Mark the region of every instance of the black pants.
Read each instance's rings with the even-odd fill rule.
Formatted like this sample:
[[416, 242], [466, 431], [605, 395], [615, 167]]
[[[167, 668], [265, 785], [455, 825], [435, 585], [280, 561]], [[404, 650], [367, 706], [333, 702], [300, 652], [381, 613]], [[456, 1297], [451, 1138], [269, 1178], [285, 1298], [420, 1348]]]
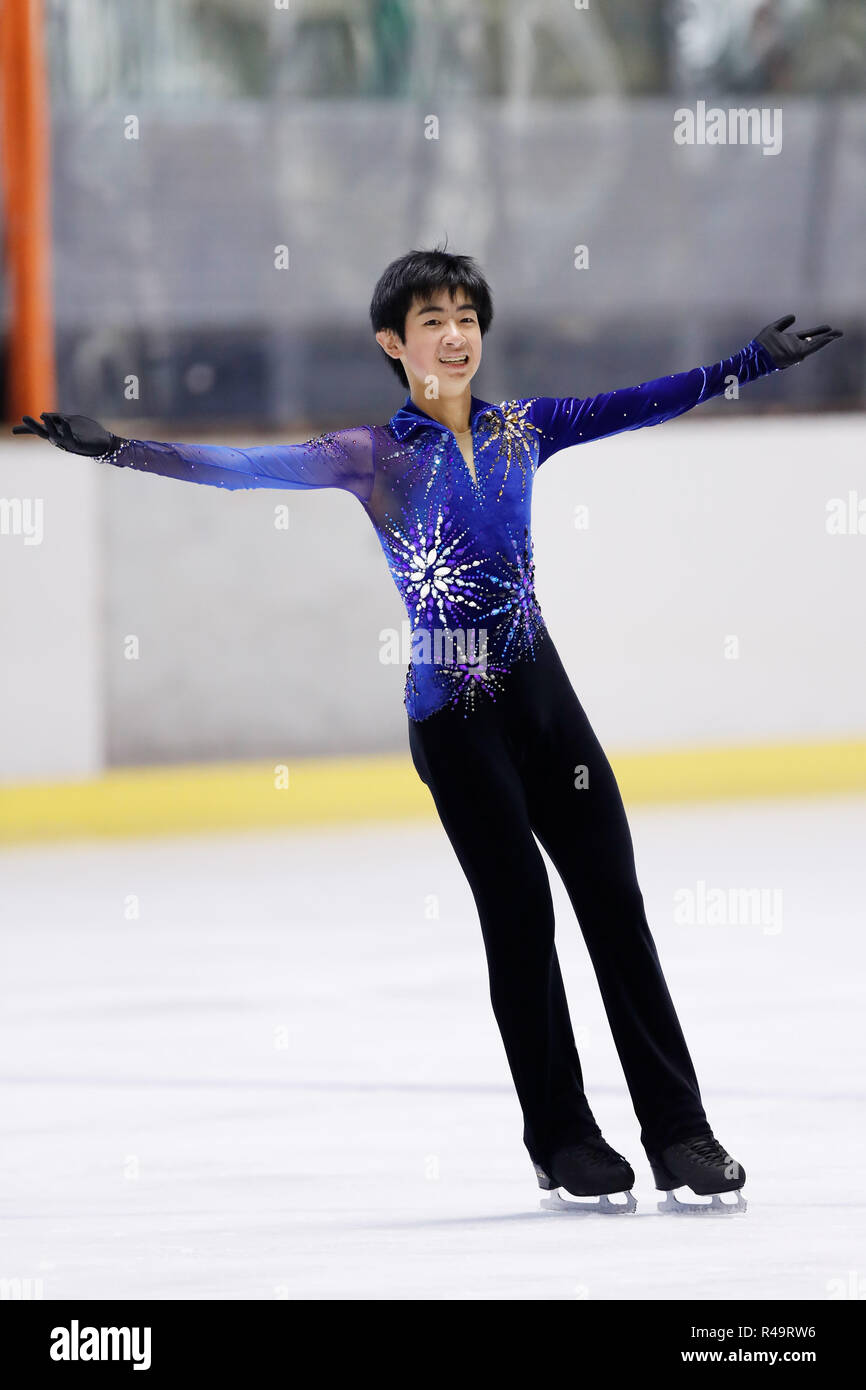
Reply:
[[413, 765], [432, 793], [437, 811], [470, 885], [478, 909], [488, 965], [491, 1001], [524, 1117], [524, 1141], [531, 1159], [545, 1167], [553, 1150], [564, 1141], [601, 1133], [586, 1098], [554, 938], [554, 915], [549, 881], [536, 836], [561, 876], [582, 929], [641, 1131], [641, 1141], [648, 1153], [691, 1135], [710, 1134], [693, 1065], [665, 982], [637, 880], [631, 835], [614, 773], [574, 691], [548, 632], [543, 635], [535, 656], [511, 670], [507, 690], [466, 716], [447, 708], [421, 721], [408, 720]]

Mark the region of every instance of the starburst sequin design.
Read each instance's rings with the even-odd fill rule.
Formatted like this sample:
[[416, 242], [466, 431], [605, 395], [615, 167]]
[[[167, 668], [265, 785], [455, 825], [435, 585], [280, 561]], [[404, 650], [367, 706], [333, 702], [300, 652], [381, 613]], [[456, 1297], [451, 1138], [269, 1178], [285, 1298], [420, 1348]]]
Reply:
[[[480, 660], [466, 660], [466, 652], [458, 652], [457, 658], [453, 663], [436, 666], [436, 683], [443, 695], [444, 705], [461, 713], [466, 717], [473, 713], [483, 704], [493, 701], [506, 689], [505, 679], [509, 673], [507, 666], [488, 660], [485, 646]], [[421, 695], [416, 678], [417, 665], [413, 661], [407, 670], [405, 700], [408, 709], [411, 696], [413, 702]]]
[[534, 437], [540, 435], [540, 429], [527, 416], [534, 400], [519, 401], [503, 401], [496, 410], [486, 412], [487, 438], [479, 445], [479, 455], [495, 445], [495, 456], [489, 470], [490, 474], [499, 460], [504, 457], [505, 465], [501, 486], [496, 501], [500, 500], [514, 460], [522, 472], [521, 495], [525, 489], [528, 467], [531, 475], [537, 453], [533, 447]]
[[412, 522], [403, 527], [389, 520], [384, 529], [391, 557], [388, 567], [400, 589], [414, 628], [421, 624], [429, 626], [437, 620], [443, 628], [463, 627], [466, 616], [485, 608], [483, 600], [488, 591], [488, 579], [484, 569], [484, 560], [478, 557], [468, 528], [456, 529], [448, 512], [440, 506], [429, 508], [425, 516], [417, 514]]
[[514, 560], [508, 560], [501, 554], [499, 558], [506, 575], [491, 575], [491, 581], [503, 591], [499, 605], [490, 610], [490, 617], [505, 615], [497, 635], [497, 653], [504, 659], [520, 658], [532, 653], [538, 637], [545, 627], [535, 590], [534, 562], [529, 527], [525, 525], [522, 549], [512, 537]]
[[488, 660], [483, 666], [459, 661], [443, 669], [449, 693], [448, 705], [461, 711], [464, 717], [471, 715], [481, 704], [493, 701], [506, 689], [504, 679], [508, 674], [508, 667]]
[[448, 452], [446, 437], [437, 434], [433, 441], [426, 439], [405, 442], [391, 454], [387, 455], [382, 462], [387, 463], [392, 457], [405, 465], [402, 480], [403, 486], [409, 488], [416, 484], [423, 485], [422, 500], [427, 500], [440, 480], [445, 476]]

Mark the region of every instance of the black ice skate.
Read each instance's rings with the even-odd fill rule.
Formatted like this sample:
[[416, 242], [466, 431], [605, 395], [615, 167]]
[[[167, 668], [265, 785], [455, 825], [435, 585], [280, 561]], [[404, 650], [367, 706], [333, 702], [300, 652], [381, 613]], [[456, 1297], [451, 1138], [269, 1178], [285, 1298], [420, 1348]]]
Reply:
[[[636, 1208], [636, 1202], [630, 1190], [635, 1183], [635, 1175], [627, 1160], [611, 1148], [603, 1138], [591, 1137], [584, 1140], [563, 1146], [555, 1151], [549, 1164], [550, 1173], [534, 1163], [539, 1188], [553, 1193], [552, 1197], [540, 1199], [542, 1208], [557, 1211], [597, 1212], [603, 1214], [633, 1213]], [[557, 1188], [563, 1188], [574, 1197], [596, 1197], [593, 1202], [566, 1200], [558, 1193]], [[609, 1194], [624, 1192], [625, 1202], [610, 1202]]]
[[[713, 1136], [700, 1136], [692, 1139], [676, 1142], [663, 1149], [660, 1155], [648, 1154], [656, 1187], [666, 1193], [665, 1201], [658, 1203], [658, 1211], [678, 1214], [746, 1212], [747, 1204], [740, 1191], [745, 1181], [745, 1170], [733, 1159]], [[710, 1203], [680, 1203], [672, 1189], [688, 1185], [697, 1196], [711, 1196]], [[720, 1194], [735, 1191], [736, 1201], [724, 1202]]]

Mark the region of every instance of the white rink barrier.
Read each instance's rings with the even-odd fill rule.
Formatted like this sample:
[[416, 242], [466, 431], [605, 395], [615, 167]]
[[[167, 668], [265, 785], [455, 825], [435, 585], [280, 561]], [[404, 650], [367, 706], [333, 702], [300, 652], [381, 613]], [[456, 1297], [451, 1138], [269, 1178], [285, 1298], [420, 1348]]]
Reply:
[[[406, 617], [371, 525], [354, 497], [335, 492], [221, 491], [94, 465], [30, 440], [0, 442], [0, 781], [87, 778], [114, 764], [396, 752], [405, 748], [404, 666], [382, 660], [383, 632], [400, 631]], [[698, 413], [559, 454], [537, 473], [533, 508], [537, 589], [544, 615], [580, 698], [606, 748], [627, 752], [863, 737], [866, 727], [866, 655], [862, 611], [866, 562], [866, 421], [862, 415], [766, 416], [745, 420], [701, 419]], [[226, 434], [222, 443], [254, 442]]]

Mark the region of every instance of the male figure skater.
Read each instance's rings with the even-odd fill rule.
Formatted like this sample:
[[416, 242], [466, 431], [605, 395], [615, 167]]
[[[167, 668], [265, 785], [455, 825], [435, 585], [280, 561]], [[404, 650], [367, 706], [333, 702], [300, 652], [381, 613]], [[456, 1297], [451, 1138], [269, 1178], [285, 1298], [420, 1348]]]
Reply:
[[[565, 884], [587, 945], [657, 1187], [668, 1194], [662, 1210], [694, 1210], [673, 1196], [680, 1185], [712, 1200], [696, 1209], [743, 1210], [744, 1170], [716, 1140], [702, 1105], [697, 1079], [647, 922], [626, 815], [613, 772], [561, 663], [535, 597], [529, 510], [536, 469], [561, 449], [673, 418], [725, 390], [801, 361], [841, 335], [827, 325], [792, 333], [793, 314], [776, 320], [731, 356], [710, 365], [585, 398], [518, 398], [492, 404], [470, 393], [493, 314], [490, 287], [472, 258], [435, 250], [411, 252], [388, 265], [376, 286], [369, 312], [376, 339], [409, 394], [387, 424], [332, 431], [304, 444], [235, 448], [125, 439], [86, 417], [47, 412], [14, 428], [114, 465], [230, 489], [343, 487], [358, 499], [374, 526], [412, 624], [412, 651], [405, 691], [410, 750], [474, 895], [487, 958], [491, 1000], [524, 1118], [523, 1137], [541, 1188], [555, 1193], [544, 1205], [565, 1205], [559, 1187], [605, 1212], [634, 1211], [634, 1170], [604, 1140], [585, 1095], [556, 949], [551, 889], [537, 841], [545, 848]], [[734, 1191], [737, 1206], [722, 1203], [720, 1194]], [[626, 1193], [626, 1203], [610, 1203], [611, 1193]]]

